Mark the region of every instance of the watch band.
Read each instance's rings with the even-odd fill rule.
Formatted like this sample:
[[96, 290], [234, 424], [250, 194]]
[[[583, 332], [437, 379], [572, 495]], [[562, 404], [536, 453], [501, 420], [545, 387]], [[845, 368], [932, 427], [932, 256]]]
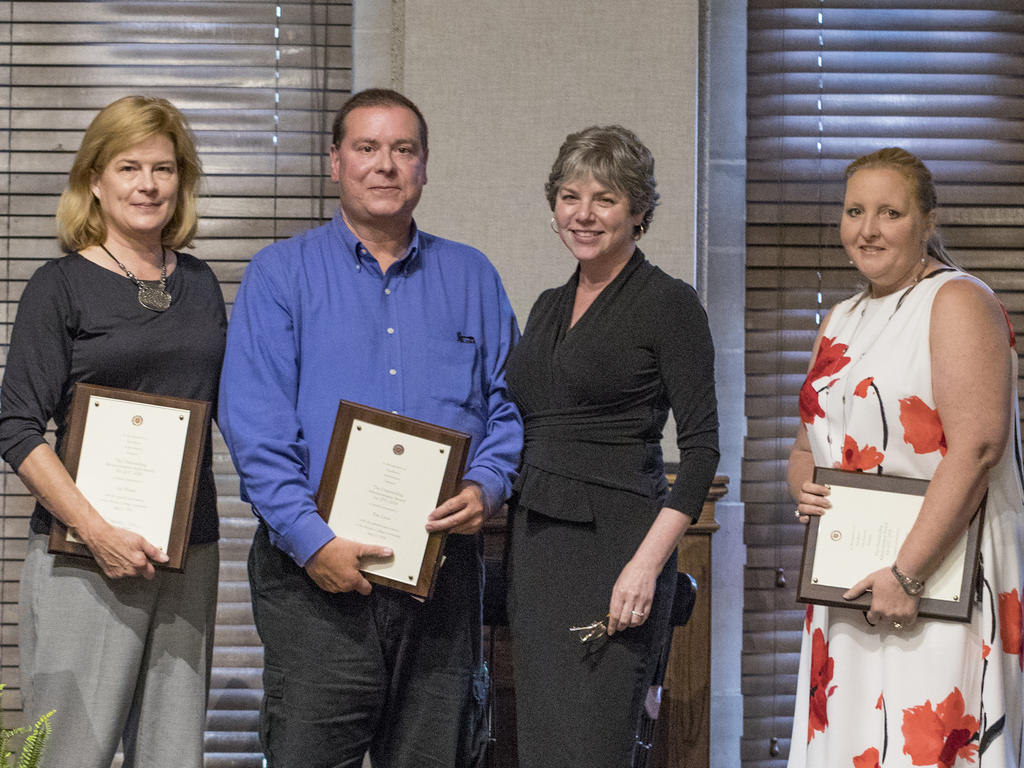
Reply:
[[892, 573], [900, 584], [906, 594], [913, 597], [919, 596], [923, 590], [925, 585], [923, 581], [912, 578], [902, 573], [894, 562], [891, 567]]

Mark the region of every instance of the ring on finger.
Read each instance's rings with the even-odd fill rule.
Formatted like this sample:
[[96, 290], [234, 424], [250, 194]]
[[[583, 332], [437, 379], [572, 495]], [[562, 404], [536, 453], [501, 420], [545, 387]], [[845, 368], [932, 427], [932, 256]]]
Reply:
[[638, 617], [642, 617], [645, 615], [643, 611], [631, 610], [631, 614]]
[[795, 510], [794, 508], [794, 517], [798, 519], [801, 517], [801, 513], [797, 507]]
[[892, 622], [892, 629], [896, 631], [899, 631], [903, 629], [903, 627], [902, 623], [898, 622]]

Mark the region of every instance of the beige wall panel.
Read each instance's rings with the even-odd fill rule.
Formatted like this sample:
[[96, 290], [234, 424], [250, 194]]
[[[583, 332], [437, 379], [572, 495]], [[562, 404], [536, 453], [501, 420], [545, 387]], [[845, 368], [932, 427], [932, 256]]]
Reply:
[[539, 291], [567, 280], [575, 263], [548, 227], [550, 213], [542, 189], [555, 154], [567, 133], [592, 124], [620, 123], [634, 130], [653, 151], [662, 201], [649, 234], [640, 244], [649, 258], [672, 274], [694, 282], [695, 137], [697, 80], [697, 0], [584, 0], [501, 2], [494, 0], [451, 0], [442, 6], [425, 0], [405, 0], [402, 82], [394, 83], [422, 107], [431, 127], [429, 181], [416, 217], [425, 230], [473, 244], [486, 252], [500, 271], [522, 326]]

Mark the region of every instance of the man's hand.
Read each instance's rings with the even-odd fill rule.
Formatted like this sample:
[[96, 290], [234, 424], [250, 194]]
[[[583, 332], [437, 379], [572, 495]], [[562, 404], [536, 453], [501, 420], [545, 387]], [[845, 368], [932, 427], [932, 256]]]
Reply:
[[446, 501], [430, 513], [425, 529], [430, 533], [443, 531], [460, 534], [474, 534], [481, 529], [485, 516], [485, 509], [482, 489], [476, 483], [465, 482], [459, 493]]
[[306, 564], [305, 569], [308, 574], [321, 589], [333, 593], [356, 591], [367, 596], [372, 588], [370, 583], [359, 570], [362, 558], [388, 558], [393, 556], [393, 551], [387, 547], [365, 544], [337, 537], [328, 542], [315, 553]]

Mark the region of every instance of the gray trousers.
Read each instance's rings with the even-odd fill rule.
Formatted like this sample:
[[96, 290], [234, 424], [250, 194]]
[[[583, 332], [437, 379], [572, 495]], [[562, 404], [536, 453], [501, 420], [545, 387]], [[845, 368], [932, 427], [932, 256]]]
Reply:
[[184, 575], [159, 570], [151, 582], [141, 578], [108, 580], [90, 559], [50, 555], [46, 550], [47, 536], [32, 533], [21, 580], [19, 611], [21, 672], [27, 722], [54, 708], [56, 712], [42, 761], [46, 767], [109, 768], [120, 740], [124, 741], [124, 768], [201, 768], [203, 764], [203, 738], [212, 656], [219, 560], [217, 543], [190, 546]]

